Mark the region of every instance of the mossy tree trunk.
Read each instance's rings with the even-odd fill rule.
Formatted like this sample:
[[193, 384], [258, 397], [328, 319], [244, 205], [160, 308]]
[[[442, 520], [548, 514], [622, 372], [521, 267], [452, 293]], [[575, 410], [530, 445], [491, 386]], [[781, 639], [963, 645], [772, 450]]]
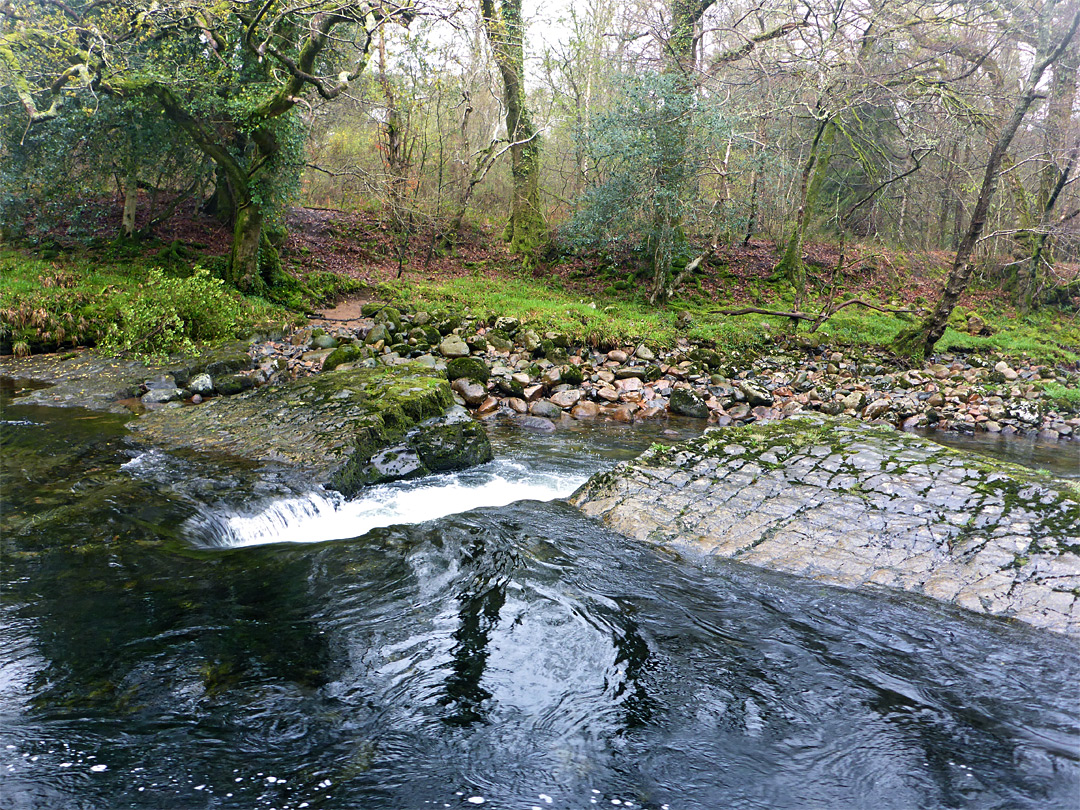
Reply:
[[275, 248], [264, 235], [265, 214], [261, 203], [253, 192], [253, 185], [281, 148], [268, 128], [255, 129], [250, 136], [252, 154], [244, 163], [208, 128], [192, 116], [169, 88], [155, 84], [152, 91], [166, 113], [218, 167], [218, 183], [226, 182], [233, 205], [233, 241], [225, 280], [244, 292], [262, 292], [273, 280], [274, 271], [279, 267]]
[[822, 114], [819, 106], [819, 118], [808, 156], [800, 177], [799, 203], [794, 224], [783, 255], [775, 269], [775, 277], [787, 279], [795, 289], [796, 297], [795, 310], [800, 307], [806, 296], [806, 274], [802, 251], [807, 225], [815, 209], [822, 184], [827, 173], [836, 132], [835, 122], [829, 114]]
[[124, 175], [122, 183], [123, 187], [124, 201], [121, 223], [121, 238], [126, 239], [131, 239], [135, 236], [138, 193], [138, 171], [139, 167], [138, 152], [137, 131], [132, 125], [126, 146], [127, 150], [124, 162]]
[[664, 101], [673, 111], [665, 126], [666, 131], [656, 133], [657, 142], [662, 146], [662, 157], [656, 168], [653, 198], [653, 236], [649, 245], [653, 276], [649, 299], [651, 304], [663, 303], [673, 292], [673, 259], [685, 241], [682, 217], [682, 202], [689, 174], [688, 153], [695, 89], [696, 60], [695, 48], [699, 23], [714, 0], [673, 0], [671, 6], [671, 26], [665, 48], [666, 62], [665, 71], [671, 80], [672, 98]]
[[522, 0], [480, 0], [484, 26], [502, 80], [507, 138], [510, 143], [512, 186], [510, 210], [505, 236], [513, 253], [524, 256], [533, 256], [547, 243], [548, 229], [541, 209], [539, 182], [541, 147], [538, 133], [533, 124], [526, 104], [524, 80], [524, 25], [522, 17]]
[[1053, 65], [1045, 128], [1045, 151], [1036, 202], [1036, 207], [1039, 217], [1038, 225], [1028, 234], [1018, 234], [1022, 245], [1028, 248], [1029, 254], [1020, 265], [1017, 275], [1017, 299], [1022, 312], [1027, 312], [1036, 307], [1041, 265], [1048, 260], [1051, 246], [1050, 234], [1053, 211], [1076, 161], [1076, 148], [1071, 149], [1065, 160], [1069, 126], [1078, 85], [1078, 67], [1080, 63], [1080, 43], [1074, 41], [1066, 50], [1060, 61]]

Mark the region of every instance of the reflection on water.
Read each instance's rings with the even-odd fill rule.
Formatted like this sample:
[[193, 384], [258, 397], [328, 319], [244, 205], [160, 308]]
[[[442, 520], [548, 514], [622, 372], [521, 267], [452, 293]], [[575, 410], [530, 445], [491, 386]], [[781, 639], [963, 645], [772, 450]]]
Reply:
[[1068, 478], [1080, 478], [1080, 441], [1049, 441], [988, 433], [968, 434], [940, 431], [926, 431], [923, 435], [936, 442], [955, 449], [979, 453], [1037, 469], [1047, 470], [1057, 476]]
[[[1072, 808], [1080, 786], [1076, 697], [1080, 662], [1071, 641], [900, 594], [858, 594], [726, 562], [684, 561], [609, 534], [561, 502], [520, 502], [404, 525], [385, 526], [336, 542], [210, 547], [197, 521], [209, 508], [177, 489], [115, 470], [130, 459], [120, 441], [37, 412], [3, 432], [4, 505], [0, 637], [0, 806], [7, 808], [589, 808]], [[574, 479], [625, 453], [629, 433], [588, 432], [526, 445], [516, 432], [495, 436], [527, 476]]]

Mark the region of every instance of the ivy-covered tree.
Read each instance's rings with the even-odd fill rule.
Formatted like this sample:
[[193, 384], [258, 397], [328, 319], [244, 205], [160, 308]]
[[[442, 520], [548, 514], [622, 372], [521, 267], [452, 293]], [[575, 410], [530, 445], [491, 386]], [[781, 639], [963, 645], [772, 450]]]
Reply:
[[[304, 130], [296, 110], [308, 91], [328, 100], [340, 96], [365, 69], [376, 29], [391, 22], [408, 22], [415, 13], [411, 4], [384, 2], [312, 2], [221, 0], [210, 4], [191, 0], [72, 0], [64, 4], [35, 0], [0, 4], [0, 71], [24, 110], [28, 128], [44, 126], [57, 119], [83, 115], [102, 95], [149, 101], [217, 166], [217, 212], [234, 227], [226, 280], [243, 290], [259, 291], [276, 282], [277, 254], [268, 233], [295, 187], [301, 166]], [[101, 144], [102, 149], [115, 149], [117, 144]]]
[[547, 240], [547, 228], [540, 204], [540, 169], [541, 145], [526, 102], [524, 59], [524, 24], [522, 16], [522, 0], [480, 0], [483, 23], [502, 79], [507, 139], [510, 144], [512, 184], [512, 199], [505, 235], [512, 253], [531, 255]]
[[726, 139], [730, 128], [720, 115], [695, 114], [694, 97], [672, 73], [645, 73], [625, 78], [619, 87], [619, 104], [612, 110], [591, 120], [584, 146], [596, 180], [579, 201], [575, 216], [563, 231], [570, 241], [582, 247], [608, 249], [622, 245], [640, 252], [651, 272], [650, 299], [654, 302], [668, 298], [677, 284], [682, 271], [693, 260], [686, 230], [697, 231], [707, 218], [708, 205], [698, 192], [698, 178], [708, 159]]

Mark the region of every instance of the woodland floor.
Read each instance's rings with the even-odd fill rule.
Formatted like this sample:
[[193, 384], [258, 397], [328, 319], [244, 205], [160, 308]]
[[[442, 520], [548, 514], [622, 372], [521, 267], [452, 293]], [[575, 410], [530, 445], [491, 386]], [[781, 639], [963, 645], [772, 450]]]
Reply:
[[[287, 221], [288, 236], [282, 250], [283, 261], [295, 271], [326, 271], [372, 283], [410, 277], [437, 282], [465, 276], [501, 279], [520, 277], [522, 271], [491, 228], [466, 228], [451, 250], [437, 250], [432, 232], [421, 230], [404, 241], [386, 222], [369, 213], [352, 213], [331, 209], [297, 207], [290, 210]], [[826, 297], [835, 283], [838, 294], [868, 298], [914, 308], [931, 305], [937, 297], [952, 258], [950, 251], [916, 249], [900, 250], [873, 244], [847, 244], [841, 260], [839, 243], [812, 240], [804, 248], [810, 289], [819, 297]], [[775, 288], [767, 283], [779, 256], [776, 242], [754, 238], [748, 243], [719, 247], [695, 277], [694, 295], [701, 300], [724, 306], [760, 305], [776, 297]], [[630, 253], [621, 257], [586, 256], [538, 262], [529, 272], [536, 279], [557, 278], [563, 290], [584, 296], [600, 296], [619, 280], [631, 280], [635, 259]], [[164, 250], [178, 242], [211, 256], [228, 254], [232, 232], [212, 217], [190, 210], [179, 212], [152, 230]], [[961, 304], [972, 310], [988, 308], [1010, 315], [1008, 304], [992, 278], [977, 279]], [[83, 234], [111, 239], [121, 215], [121, 202], [106, 197], [95, 208], [97, 221], [81, 227]], [[70, 223], [59, 222], [43, 236], [61, 244], [69, 242]], [[1062, 281], [1080, 276], [1080, 265], [1057, 266]]]

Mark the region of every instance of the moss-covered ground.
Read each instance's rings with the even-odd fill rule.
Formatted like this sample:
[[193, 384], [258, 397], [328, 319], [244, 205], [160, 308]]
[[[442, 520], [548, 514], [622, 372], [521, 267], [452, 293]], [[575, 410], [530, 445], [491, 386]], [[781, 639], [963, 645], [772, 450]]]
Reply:
[[[773, 279], [775, 248], [766, 242], [721, 249], [681, 284], [675, 299], [660, 308], [647, 305], [647, 271], [635, 257], [555, 257], [525, 266], [508, 255], [496, 238], [482, 233], [445, 253], [425, 250], [421, 239], [403, 261], [376, 222], [360, 216], [296, 209], [293, 235], [281, 256], [293, 280], [273, 293], [274, 301], [240, 296], [215, 284], [224, 258], [193, 248], [121, 245], [31, 253], [0, 247], [0, 349], [38, 352], [76, 344], [101, 344], [113, 351], [152, 352], [184, 347], [184, 341], [240, 336], [260, 322], [297, 320], [323, 304], [348, 296], [363, 296], [428, 310], [441, 309], [487, 317], [507, 315], [601, 348], [644, 341], [657, 346], [672, 345], [681, 338], [712, 343], [734, 363], [757, 354], [777, 351], [777, 337], [792, 334], [839, 349], [885, 350], [900, 331], [933, 304], [947, 268], [947, 255], [870, 246], [848, 246], [845, 265], [835, 244], [809, 244], [809, 298], [799, 309], [814, 313], [832, 301], [856, 297], [905, 313], [880, 312], [854, 305], [836, 313], [812, 335], [804, 322], [794, 331], [791, 319], [760, 314], [722, 315], [715, 310], [746, 307], [785, 311], [795, 307], [791, 289]], [[1023, 316], [1015, 309], [1001, 279], [980, 277], [955, 313], [937, 351], [994, 354], [1052, 364], [1080, 364], [1080, 318], [1075, 311], [1048, 306]], [[973, 313], [986, 324], [985, 335], [969, 335], [966, 321]], [[319, 217], [317, 228], [303, 218]], [[1080, 395], [1054, 391], [1053, 396]]]

